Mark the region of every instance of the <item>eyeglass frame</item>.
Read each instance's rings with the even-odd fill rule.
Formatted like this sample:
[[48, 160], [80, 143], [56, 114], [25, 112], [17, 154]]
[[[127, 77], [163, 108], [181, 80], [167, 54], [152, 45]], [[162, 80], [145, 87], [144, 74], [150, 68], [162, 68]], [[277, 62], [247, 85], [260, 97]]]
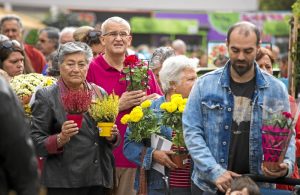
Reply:
[[[123, 39], [124, 38], [126, 38], [132, 35], [129, 33], [129, 34], [125, 31], [110, 31], [112, 32], [108, 32], [102, 35], [103, 36], [109, 36], [114, 38], [114, 39], [118, 37], [119, 36]], [[123, 33], [125, 34], [120, 34]], [[116, 34], [113, 34], [114, 33]]]

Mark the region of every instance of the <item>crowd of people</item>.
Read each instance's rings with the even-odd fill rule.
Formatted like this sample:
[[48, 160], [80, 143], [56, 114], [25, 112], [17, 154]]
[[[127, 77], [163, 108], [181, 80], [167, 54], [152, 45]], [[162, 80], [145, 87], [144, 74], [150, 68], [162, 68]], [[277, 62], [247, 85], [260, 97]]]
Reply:
[[[227, 61], [221, 67], [198, 78], [196, 68], [205, 64], [200, 58], [196, 60], [187, 56], [186, 45], [182, 40], [174, 40], [171, 45], [158, 47], [151, 53], [136, 52], [131, 49], [132, 37], [130, 24], [122, 18], [117, 16], [109, 18], [103, 22], [100, 29], [88, 26], [76, 27], [67, 27], [61, 31], [53, 26], [39, 30], [38, 44], [34, 46], [24, 43], [22, 22], [18, 16], [4, 16], [0, 21], [0, 87], [1, 119], [0, 176], [1, 187], [0, 194], [7, 194], [10, 189], [24, 195], [37, 195], [40, 188], [45, 188], [48, 195], [87, 195], [102, 194], [125, 195], [145, 194], [154, 195], [163, 194], [182, 195], [236, 194], [251, 195], [260, 194], [259, 186], [244, 174], [263, 175], [270, 178], [292, 177], [299, 178], [298, 167], [296, 160], [300, 155], [300, 120], [295, 124], [296, 133], [292, 135], [283, 161], [275, 171], [263, 165], [262, 136], [262, 113], [276, 108], [271, 106], [267, 108], [263, 106], [264, 97], [272, 98], [282, 103], [282, 111], [295, 113], [291, 105], [296, 100], [288, 94], [287, 87], [278, 79], [273, 76], [273, 67], [276, 60], [271, 50], [260, 47], [261, 39], [259, 29], [250, 22], [238, 22], [229, 28], [226, 41], [229, 56]], [[188, 99], [182, 119], [185, 144], [189, 155], [186, 168], [178, 168], [171, 159], [172, 150], [166, 151], [155, 149], [146, 144], [129, 140], [132, 129], [121, 123], [121, 118], [147, 99], [152, 101], [151, 109], [161, 118], [161, 103], [169, 101], [174, 93]], [[81, 128], [72, 120], [67, 119], [66, 111], [62, 102], [63, 96], [71, 91], [79, 91], [91, 98], [89, 102], [108, 94], [115, 94], [119, 96], [119, 112], [109, 137], [99, 137], [98, 130], [95, 122], [88, 112], [84, 113]], [[51, 86], [37, 90], [31, 107], [32, 113], [30, 120], [26, 120], [20, 103], [8, 84], [10, 80], [16, 76], [33, 72], [39, 73], [57, 78], [57, 82]], [[131, 53], [150, 60], [146, 90], [127, 91], [127, 82], [123, 80], [124, 59]], [[170, 141], [174, 135], [171, 128], [162, 125], [160, 129], [161, 135]], [[154, 163], [158, 163], [166, 168], [166, 176], [152, 168]], [[292, 190], [286, 186], [277, 186], [277, 188]], [[143, 183], [142, 175], [147, 178], [147, 183]], [[287, 77], [283, 69], [281, 77]], [[38, 169], [37, 160], [41, 161]]]

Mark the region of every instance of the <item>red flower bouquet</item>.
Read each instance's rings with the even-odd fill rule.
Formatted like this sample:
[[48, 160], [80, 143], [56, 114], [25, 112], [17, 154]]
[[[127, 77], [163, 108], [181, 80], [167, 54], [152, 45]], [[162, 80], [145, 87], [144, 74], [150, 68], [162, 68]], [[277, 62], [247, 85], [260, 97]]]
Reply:
[[122, 78], [122, 80], [126, 80], [127, 86], [127, 90], [129, 91], [140, 90], [144, 90], [148, 88], [148, 83], [149, 77], [148, 73], [149, 69], [149, 64], [148, 62], [147, 64], [145, 60], [141, 60], [135, 55], [130, 55], [125, 58], [123, 71], [125, 75], [125, 78]]
[[76, 122], [78, 127], [81, 128], [82, 123], [83, 115], [84, 112], [88, 111], [89, 108], [91, 103], [92, 97], [92, 91], [86, 89], [78, 90], [72, 90], [64, 88], [64, 90], [61, 90], [61, 98], [63, 106], [65, 110], [68, 114], [67, 115], [67, 119]]

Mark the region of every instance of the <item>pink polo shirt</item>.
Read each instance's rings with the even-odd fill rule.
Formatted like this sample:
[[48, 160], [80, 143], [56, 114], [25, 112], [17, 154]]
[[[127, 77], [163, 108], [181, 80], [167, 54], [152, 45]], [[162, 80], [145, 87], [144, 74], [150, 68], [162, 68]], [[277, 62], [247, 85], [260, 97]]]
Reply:
[[[105, 60], [101, 54], [91, 62], [89, 68], [87, 76], [87, 80], [100, 86], [105, 89], [108, 94], [110, 94], [114, 91], [116, 95], [120, 97], [126, 90], [126, 81], [120, 81], [120, 79], [124, 77], [124, 73], [110, 66]], [[136, 165], [127, 160], [123, 153], [124, 135], [126, 131], [127, 125], [121, 124], [120, 120], [124, 115], [129, 113], [132, 108], [128, 109], [119, 113], [116, 120], [116, 124], [118, 127], [122, 139], [121, 140], [120, 146], [115, 149], [114, 152], [116, 167], [128, 168], [129, 167], [136, 167]], [[162, 93], [158, 84], [155, 79], [154, 74], [149, 70], [150, 75], [149, 84], [150, 88], [147, 91], [147, 95], [155, 93], [162, 95]]]

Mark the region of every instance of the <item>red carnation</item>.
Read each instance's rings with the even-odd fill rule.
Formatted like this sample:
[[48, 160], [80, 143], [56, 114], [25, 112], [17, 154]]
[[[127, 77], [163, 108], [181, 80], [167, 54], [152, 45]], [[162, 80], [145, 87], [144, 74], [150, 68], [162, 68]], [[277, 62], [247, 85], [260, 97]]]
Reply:
[[283, 115], [287, 118], [292, 118], [292, 117], [291, 113], [287, 112], [282, 112]]
[[130, 66], [132, 68], [139, 63], [140, 63], [140, 62], [137, 56], [135, 55], [130, 55], [126, 57], [124, 61], [124, 63], [125, 67]]

